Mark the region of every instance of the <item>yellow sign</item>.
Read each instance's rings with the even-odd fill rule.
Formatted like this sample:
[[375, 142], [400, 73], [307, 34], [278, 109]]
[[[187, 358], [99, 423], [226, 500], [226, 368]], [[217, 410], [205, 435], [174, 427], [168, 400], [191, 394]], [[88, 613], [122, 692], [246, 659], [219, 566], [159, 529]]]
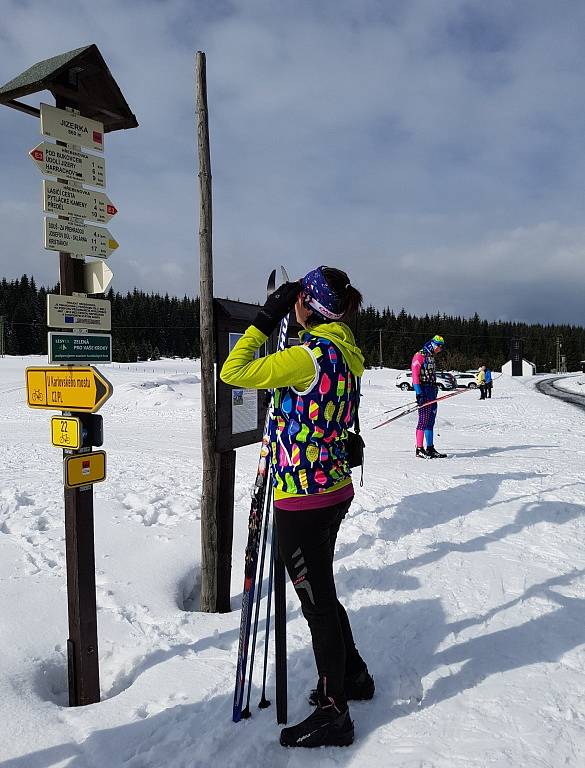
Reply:
[[64, 469], [64, 483], [66, 488], [74, 488], [103, 481], [106, 477], [106, 453], [103, 451], [95, 451], [95, 452], [66, 456], [63, 463]]
[[113, 391], [113, 387], [96, 368], [89, 366], [82, 367], [74, 366], [61, 367], [31, 367], [26, 369], [27, 404], [32, 408], [70, 411], [97, 412], [111, 395]]
[[63, 448], [74, 449], [78, 449], [81, 445], [81, 423], [80, 419], [75, 417], [53, 416], [51, 419], [51, 429], [52, 445]]

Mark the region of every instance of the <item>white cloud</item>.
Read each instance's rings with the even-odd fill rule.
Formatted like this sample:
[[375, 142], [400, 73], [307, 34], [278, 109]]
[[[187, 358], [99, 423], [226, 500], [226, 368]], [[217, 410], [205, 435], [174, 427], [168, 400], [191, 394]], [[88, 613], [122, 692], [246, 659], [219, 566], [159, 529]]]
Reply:
[[[108, 192], [121, 211], [109, 227], [122, 245], [110, 260], [118, 290], [137, 287], [180, 294], [197, 291], [198, 208], [193, 79], [195, 50], [206, 51], [214, 186], [214, 234], [217, 294], [260, 299], [267, 272], [281, 262], [299, 275], [316, 263], [340, 263], [356, 276], [368, 301], [381, 305], [511, 317], [582, 322], [575, 284], [583, 276], [578, 255], [582, 252], [581, 214], [584, 165], [581, 149], [584, 121], [579, 99], [585, 73], [581, 33], [585, 7], [520, 1], [486, 3], [451, 0], [442, 3], [327, 0], [322, 2], [200, 1], [77, 2], [74, 14], [65, 2], [4, 2], [8, 9], [0, 49], [0, 80], [5, 81], [35, 61], [92, 41], [97, 43], [138, 118], [140, 128], [107, 136]], [[41, 249], [40, 176], [25, 154], [39, 140], [34, 119], [5, 108], [0, 109], [0, 224], [4, 233], [0, 272], [10, 276], [33, 271], [38, 281], [55, 282], [55, 261]], [[13, 214], [15, 201], [26, 213]], [[19, 247], [17, 263], [9, 254]]]

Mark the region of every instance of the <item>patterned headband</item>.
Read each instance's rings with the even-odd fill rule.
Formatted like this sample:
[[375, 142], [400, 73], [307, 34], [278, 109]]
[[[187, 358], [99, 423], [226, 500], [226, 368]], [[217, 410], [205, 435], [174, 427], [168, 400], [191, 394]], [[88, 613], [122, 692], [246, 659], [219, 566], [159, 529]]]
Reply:
[[303, 291], [305, 296], [304, 301], [305, 306], [313, 310], [316, 315], [326, 320], [337, 320], [343, 317], [345, 313], [339, 311], [339, 298], [337, 294], [333, 292], [326, 280], [323, 272], [324, 266], [320, 266], [310, 272], [302, 278], [301, 283]]

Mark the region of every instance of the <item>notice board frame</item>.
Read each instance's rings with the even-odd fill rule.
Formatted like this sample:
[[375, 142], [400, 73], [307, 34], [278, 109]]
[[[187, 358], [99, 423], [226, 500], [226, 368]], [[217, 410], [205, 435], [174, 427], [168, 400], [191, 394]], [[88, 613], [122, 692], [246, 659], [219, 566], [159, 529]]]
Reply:
[[[269, 399], [268, 390], [259, 390], [257, 398], [257, 428], [245, 432], [233, 433], [232, 405], [233, 391], [243, 388], [228, 385], [221, 381], [219, 374], [230, 350], [230, 334], [243, 334], [252, 323], [259, 309], [258, 305], [226, 299], [213, 299], [216, 348], [216, 452], [221, 453], [252, 444], [261, 442]], [[289, 338], [292, 344], [298, 343], [297, 333], [300, 329], [292, 314], [289, 323]], [[274, 348], [269, 338], [267, 345], [259, 350], [260, 356], [264, 356], [269, 348]]]

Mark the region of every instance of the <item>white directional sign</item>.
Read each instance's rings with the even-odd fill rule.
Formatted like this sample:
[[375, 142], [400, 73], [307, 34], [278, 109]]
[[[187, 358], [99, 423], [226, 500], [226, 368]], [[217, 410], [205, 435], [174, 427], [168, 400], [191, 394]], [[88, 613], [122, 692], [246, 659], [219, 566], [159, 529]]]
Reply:
[[44, 174], [88, 184], [102, 188], [106, 186], [105, 165], [105, 160], [99, 156], [88, 155], [65, 146], [61, 146], [48, 142], [42, 142], [29, 152], [30, 156], [40, 170]]
[[43, 197], [44, 211], [65, 216], [74, 216], [106, 223], [116, 214], [117, 210], [106, 194], [72, 186], [59, 182], [43, 180]]
[[60, 251], [80, 256], [93, 256], [99, 258], [108, 258], [113, 251], [118, 248], [118, 243], [112, 236], [108, 229], [89, 225], [77, 224], [67, 220], [45, 217], [44, 222], [44, 248], [51, 250]]
[[85, 329], [105, 331], [111, 330], [111, 305], [109, 300], [82, 297], [47, 294], [47, 324], [50, 328]]
[[113, 272], [105, 262], [101, 261], [88, 262], [83, 265], [84, 277], [84, 292], [88, 294], [100, 294], [106, 292], [110, 283], [113, 278]]
[[103, 151], [104, 147], [104, 129], [102, 123], [46, 104], [40, 103], [40, 125], [42, 134], [70, 144], [78, 145], [96, 150]]

